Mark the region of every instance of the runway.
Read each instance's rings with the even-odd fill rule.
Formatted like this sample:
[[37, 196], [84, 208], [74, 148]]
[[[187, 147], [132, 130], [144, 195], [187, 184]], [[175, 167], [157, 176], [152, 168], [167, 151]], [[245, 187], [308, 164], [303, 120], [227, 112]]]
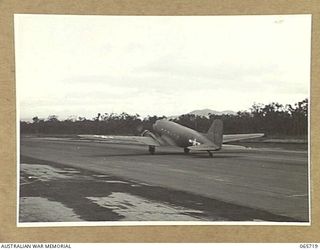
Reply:
[[[165, 221], [261, 221], [304, 222], [309, 221], [308, 206], [308, 156], [307, 151], [259, 148], [251, 149], [233, 148], [215, 152], [213, 158], [209, 158], [208, 154], [195, 152], [186, 156], [181, 148], [167, 147], [158, 147], [155, 155], [148, 154], [147, 147], [131, 144], [123, 145], [63, 138], [42, 138], [22, 137], [20, 145], [21, 165], [20, 206], [20, 222], [41, 221]], [[32, 208], [39, 207], [46, 203], [44, 210], [48, 210], [40, 217], [41, 211], [31, 215]], [[52, 208], [51, 214], [57, 214], [57, 211], [66, 211], [60, 216], [45, 220], [50, 214], [48, 207]]]

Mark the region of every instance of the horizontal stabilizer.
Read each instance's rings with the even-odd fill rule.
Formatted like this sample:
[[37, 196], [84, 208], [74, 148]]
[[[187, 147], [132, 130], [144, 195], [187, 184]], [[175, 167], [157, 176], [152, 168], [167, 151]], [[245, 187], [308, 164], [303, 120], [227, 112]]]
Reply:
[[223, 135], [223, 143], [229, 142], [242, 140], [247, 139], [251, 139], [261, 137], [265, 135], [262, 133], [257, 133], [255, 134], [237, 134]]
[[223, 144], [222, 149], [223, 150], [249, 150], [252, 148], [248, 147], [247, 147], [239, 145]]
[[220, 149], [222, 147], [219, 147], [215, 145], [207, 145], [203, 144], [201, 145], [189, 146], [188, 149], [196, 151], [215, 151]]
[[113, 143], [129, 143], [146, 145], [151, 146], [160, 146], [159, 142], [156, 140], [150, 137], [146, 136], [117, 136], [109, 135], [79, 135], [79, 137], [86, 139], [94, 140], [99, 141], [103, 141]]

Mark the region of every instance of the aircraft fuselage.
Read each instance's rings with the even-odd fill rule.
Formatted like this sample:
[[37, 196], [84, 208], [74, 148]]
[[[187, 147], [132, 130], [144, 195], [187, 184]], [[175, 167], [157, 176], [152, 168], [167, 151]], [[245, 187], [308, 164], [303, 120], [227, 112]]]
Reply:
[[199, 145], [200, 144], [205, 144], [209, 145], [213, 143], [210, 140], [200, 133], [194, 130], [173, 122], [164, 120], [158, 120], [153, 126], [153, 128], [157, 135], [168, 144], [186, 148], [186, 147]]

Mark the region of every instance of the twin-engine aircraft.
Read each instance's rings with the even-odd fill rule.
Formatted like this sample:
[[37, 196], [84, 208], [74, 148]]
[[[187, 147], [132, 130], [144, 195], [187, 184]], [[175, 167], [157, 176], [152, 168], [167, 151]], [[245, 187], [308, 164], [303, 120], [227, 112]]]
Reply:
[[221, 149], [223, 143], [242, 140], [243, 139], [247, 139], [261, 137], [265, 134], [261, 133], [255, 134], [237, 134], [223, 135], [223, 124], [221, 120], [214, 120], [207, 133], [204, 134], [171, 121], [163, 120], [157, 120], [153, 126], [154, 133], [147, 130], [144, 131], [141, 136], [120, 136], [98, 135], [79, 135], [80, 137], [88, 139], [100, 140], [112, 142], [115, 141], [125, 143], [132, 142], [148, 146], [150, 154], [154, 154], [156, 147], [164, 145], [178, 146], [184, 148], [184, 151], [187, 155], [191, 150], [196, 151], [207, 151], [210, 157], [213, 157], [212, 151], [217, 151]]

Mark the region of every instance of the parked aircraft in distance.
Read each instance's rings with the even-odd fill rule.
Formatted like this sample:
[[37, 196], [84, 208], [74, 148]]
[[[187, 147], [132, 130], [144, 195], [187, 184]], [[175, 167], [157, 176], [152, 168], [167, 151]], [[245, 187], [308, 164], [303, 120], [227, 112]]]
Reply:
[[156, 146], [167, 145], [177, 146], [184, 148], [184, 152], [187, 154], [190, 150], [199, 151], [207, 151], [210, 157], [213, 157], [212, 151], [216, 151], [221, 149], [223, 143], [245, 139], [261, 137], [265, 134], [261, 133], [255, 134], [237, 134], [223, 135], [223, 124], [221, 120], [214, 120], [207, 133], [204, 134], [171, 121], [163, 120], [157, 120], [153, 126], [154, 133], [147, 130], [144, 131], [141, 136], [122, 136], [100, 135], [78, 135], [82, 138], [98, 140], [109, 141], [109, 142], [116, 141], [121, 143], [130, 142], [146, 145], [149, 147], [150, 154], [154, 154]]

